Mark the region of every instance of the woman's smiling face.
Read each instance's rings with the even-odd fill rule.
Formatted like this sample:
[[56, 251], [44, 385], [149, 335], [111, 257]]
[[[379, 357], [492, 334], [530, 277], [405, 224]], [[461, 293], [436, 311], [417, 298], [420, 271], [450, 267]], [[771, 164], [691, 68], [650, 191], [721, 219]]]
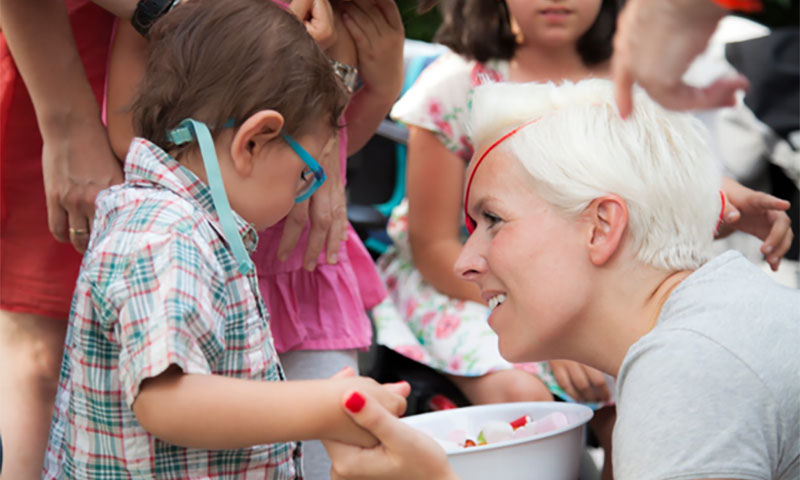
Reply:
[[584, 246], [588, 229], [580, 219], [568, 219], [535, 193], [533, 179], [516, 158], [502, 148], [496, 148], [486, 156], [474, 176], [467, 205], [468, 213], [476, 221], [476, 227], [462, 250], [455, 267], [457, 274], [479, 286], [484, 300], [493, 308], [488, 323], [498, 335], [500, 352], [507, 360], [515, 362], [559, 358], [563, 340], [569, 336], [569, 329], [585, 310], [589, 285], [589, 263]]

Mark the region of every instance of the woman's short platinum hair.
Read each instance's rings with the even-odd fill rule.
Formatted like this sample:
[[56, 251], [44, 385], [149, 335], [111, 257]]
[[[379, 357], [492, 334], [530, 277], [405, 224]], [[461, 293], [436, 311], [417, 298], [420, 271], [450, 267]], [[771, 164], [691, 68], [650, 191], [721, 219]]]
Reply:
[[591, 79], [562, 85], [497, 83], [477, 86], [472, 103], [470, 127], [477, 155], [506, 133], [528, 122], [532, 122], [498, 146], [518, 158], [531, 175], [536, 193], [566, 215], [579, 215], [594, 198], [615, 193], [625, 200], [629, 213], [628, 230], [638, 259], [646, 264], [669, 271], [699, 268], [709, 257], [715, 226], [721, 212], [720, 178], [706, 144], [707, 133], [701, 123], [689, 114], [666, 111], [640, 91], [635, 92], [633, 114], [626, 120], [621, 119], [615, 105], [611, 81]]

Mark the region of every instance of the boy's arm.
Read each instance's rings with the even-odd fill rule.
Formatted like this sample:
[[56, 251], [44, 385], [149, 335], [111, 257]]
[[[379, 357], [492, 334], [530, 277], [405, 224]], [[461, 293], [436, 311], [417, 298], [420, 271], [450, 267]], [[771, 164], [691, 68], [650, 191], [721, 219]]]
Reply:
[[358, 66], [364, 85], [352, 98], [346, 112], [348, 131], [348, 156], [362, 148], [373, 134], [399, 95], [402, 87], [403, 75], [403, 52], [404, 30], [401, 17], [396, 3], [392, 0], [379, 0], [375, 2], [360, 0], [342, 3], [343, 20], [356, 46], [358, 55]]
[[159, 376], [144, 381], [132, 407], [139, 422], [147, 431], [167, 442], [185, 447], [209, 449], [233, 449], [262, 444], [313, 439], [330, 439], [363, 446], [373, 446], [377, 443], [374, 437], [359, 427], [341, 411], [340, 398], [349, 390], [367, 391], [394, 415], [400, 415], [405, 409], [405, 399], [392, 391], [407, 394], [407, 388], [385, 388], [370, 379], [361, 377], [320, 380], [274, 382], [240, 379], [216, 375], [183, 374], [179, 368], [173, 365]]
[[131, 141], [134, 136], [131, 107], [137, 89], [145, 70], [147, 55], [147, 40], [136, 32], [129, 22], [120, 22], [118, 26], [110, 52], [106, 109], [108, 134], [111, 146], [117, 158], [124, 159]]

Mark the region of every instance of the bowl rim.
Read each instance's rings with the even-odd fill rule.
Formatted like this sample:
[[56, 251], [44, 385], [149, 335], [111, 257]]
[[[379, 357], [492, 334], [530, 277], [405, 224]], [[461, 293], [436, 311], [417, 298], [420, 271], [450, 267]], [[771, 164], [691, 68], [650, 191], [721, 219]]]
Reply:
[[[534, 440], [538, 440], [559, 435], [566, 432], [583, 426], [593, 418], [595, 412], [589, 407], [581, 404], [549, 401], [537, 401], [533, 402], [508, 402], [496, 404], [475, 405], [414, 415], [400, 418], [406, 424], [427, 435], [429, 434], [413, 425], [418, 419], [429, 416], [448, 414], [453, 415], [457, 412], [464, 412], [468, 410], [481, 410], [491, 407], [496, 408], [500, 406], [516, 405], [521, 407], [525, 405], [540, 407], [553, 406], [558, 406], [560, 412], [565, 406], [567, 411], [574, 410], [566, 413], [576, 413], [581, 416], [582, 420], [564, 427], [536, 435], [489, 444], [455, 450], [449, 450], [442, 445], [442, 448], [448, 456], [453, 455], [460, 455], [486, 451], [513, 446]], [[589, 413], [584, 419], [582, 414]]]

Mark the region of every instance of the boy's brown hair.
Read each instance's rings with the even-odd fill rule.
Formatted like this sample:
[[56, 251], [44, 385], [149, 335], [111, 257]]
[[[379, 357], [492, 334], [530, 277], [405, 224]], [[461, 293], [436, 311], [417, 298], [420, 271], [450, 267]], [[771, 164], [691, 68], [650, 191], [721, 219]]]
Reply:
[[270, 109], [277, 111], [285, 118], [284, 130], [293, 136], [299, 136], [309, 132], [321, 119], [335, 128], [348, 99], [346, 89], [335, 75], [328, 59], [308, 34], [303, 24], [290, 13], [269, 0], [192, 0], [181, 4], [157, 22], [151, 30], [147, 66], [132, 108], [135, 134], [148, 139], [165, 150], [173, 147], [166, 134], [188, 116], [207, 124], [214, 134], [231, 119], [238, 123], [261, 110]]

